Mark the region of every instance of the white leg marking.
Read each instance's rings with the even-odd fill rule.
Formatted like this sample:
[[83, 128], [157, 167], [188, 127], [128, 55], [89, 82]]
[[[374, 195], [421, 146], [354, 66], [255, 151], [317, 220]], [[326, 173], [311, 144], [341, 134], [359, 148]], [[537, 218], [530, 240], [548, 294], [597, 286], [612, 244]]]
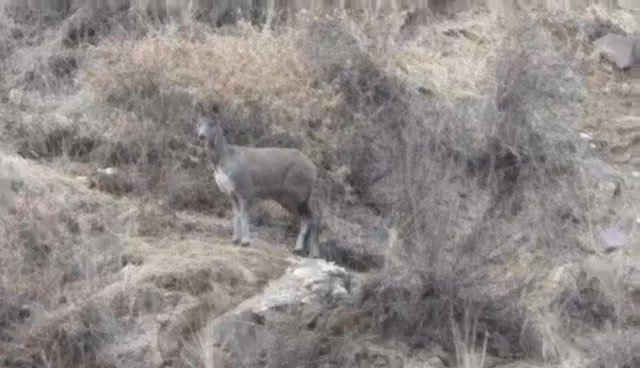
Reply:
[[300, 252], [304, 251], [305, 247], [305, 238], [307, 238], [307, 235], [310, 229], [310, 219], [306, 218], [303, 218], [300, 223], [300, 230], [294, 250], [296, 252]]
[[231, 196], [235, 192], [235, 188], [234, 184], [228, 176], [221, 169], [216, 169], [214, 174], [214, 178], [220, 190], [225, 193]]
[[235, 244], [239, 244], [240, 242], [241, 237], [240, 216], [237, 200], [237, 198], [233, 197], [232, 196], [233, 216], [233, 230], [232, 243]]
[[250, 234], [250, 229], [248, 215], [248, 204], [246, 200], [240, 199], [239, 204], [240, 212], [239, 219], [241, 231], [241, 246], [247, 246], [251, 245], [252, 241]]

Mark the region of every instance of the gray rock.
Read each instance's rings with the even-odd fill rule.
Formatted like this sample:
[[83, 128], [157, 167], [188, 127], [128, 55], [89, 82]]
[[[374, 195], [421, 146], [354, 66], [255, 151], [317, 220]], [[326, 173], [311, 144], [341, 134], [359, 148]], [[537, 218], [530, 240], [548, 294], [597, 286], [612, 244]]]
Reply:
[[116, 168], [110, 167], [109, 168], [97, 169], [89, 179], [89, 187], [104, 191], [116, 195], [122, 195], [128, 193], [133, 189], [133, 185], [129, 181], [125, 174]]
[[634, 67], [640, 67], [640, 36], [626, 36], [610, 33], [594, 41], [594, 45], [601, 55], [614, 64], [620, 69], [626, 69]]
[[[212, 341], [208, 343], [223, 350], [236, 362], [256, 362], [267, 354], [266, 350], [276, 334], [268, 322], [275, 320], [279, 322], [303, 323], [307, 321], [295, 320], [296, 317], [288, 315], [287, 311], [296, 308], [303, 310], [300, 315], [311, 314], [318, 315], [324, 313], [333, 305], [350, 297], [350, 276], [345, 269], [320, 259], [294, 259], [294, 263], [281, 278], [273, 282], [260, 294], [243, 302], [236, 308], [215, 319], [205, 327], [209, 332]], [[304, 313], [305, 309], [313, 313]]]
[[388, 349], [384, 349], [373, 345], [364, 346], [357, 351], [354, 355], [355, 366], [358, 368], [378, 367], [383, 368], [404, 368], [404, 363], [402, 357], [398, 353]]
[[597, 158], [590, 158], [585, 160], [583, 165], [588, 174], [594, 179], [597, 189], [612, 197], [616, 197], [620, 195], [622, 191], [627, 185], [622, 175], [614, 168], [609, 164], [602, 160]]
[[599, 237], [606, 251], [612, 251], [624, 247], [627, 241], [627, 235], [620, 226], [613, 226], [599, 232]]

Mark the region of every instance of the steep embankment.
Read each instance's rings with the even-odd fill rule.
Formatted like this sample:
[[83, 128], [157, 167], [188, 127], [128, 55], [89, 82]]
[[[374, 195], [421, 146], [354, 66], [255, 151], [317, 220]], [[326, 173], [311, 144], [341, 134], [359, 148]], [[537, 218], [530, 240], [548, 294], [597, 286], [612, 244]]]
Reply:
[[280, 276], [289, 262], [289, 254], [278, 246], [262, 244], [250, 249], [231, 246], [228, 240], [228, 221], [186, 213], [176, 213], [169, 217], [148, 211], [133, 200], [115, 197], [89, 188], [88, 178], [69, 174], [59, 166], [33, 162], [8, 154], [1, 154], [0, 191], [12, 210], [3, 209], [2, 237], [0, 251], [3, 296], [13, 296], [0, 302], [0, 332], [12, 341], [11, 345], [3, 344], [4, 365], [13, 366], [27, 356], [40, 355], [43, 360], [55, 366], [74, 366], [91, 360], [120, 362], [128, 366], [161, 366], [164, 361], [177, 359], [191, 337], [189, 333], [216, 315], [221, 314], [260, 291], [268, 282]]

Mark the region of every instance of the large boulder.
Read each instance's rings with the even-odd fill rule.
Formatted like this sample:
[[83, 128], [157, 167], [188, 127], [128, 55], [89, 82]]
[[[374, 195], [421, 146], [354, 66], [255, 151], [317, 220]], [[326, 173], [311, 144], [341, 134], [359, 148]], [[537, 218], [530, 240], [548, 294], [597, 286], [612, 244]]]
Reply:
[[601, 55], [614, 64], [620, 69], [627, 69], [636, 67], [640, 67], [640, 36], [626, 36], [610, 33], [594, 41], [594, 45]]
[[283, 336], [280, 326], [292, 326], [294, 332], [299, 324], [314, 325], [321, 315], [352, 296], [351, 275], [343, 268], [319, 259], [296, 259], [293, 264], [281, 278], [272, 282], [262, 293], [245, 301], [229, 312], [216, 318], [206, 325], [201, 335], [206, 337], [206, 350], [220, 352], [225, 358], [225, 362], [215, 359], [217, 364], [232, 366], [249, 366], [263, 360], [273, 362], [275, 338], [281, 341], [290, 340], [302, 340], [305, 336]]

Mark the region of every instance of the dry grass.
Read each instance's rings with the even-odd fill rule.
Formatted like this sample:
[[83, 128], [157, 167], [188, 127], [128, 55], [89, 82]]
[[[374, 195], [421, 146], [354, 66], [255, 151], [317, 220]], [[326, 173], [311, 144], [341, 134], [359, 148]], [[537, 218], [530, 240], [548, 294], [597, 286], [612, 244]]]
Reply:
[[[50, 168], [10, 156], [3, 156], [2, 176], [13, 199], [0, 227], [0, 267], [0, 352], [3, 364], [16, 365], [97, 367], [111, 365], [113, 351], [129, 353], [138, 345], [126, 345], [131, 338], [154, 350], [158, 339], [175, 340], [178, 335], [185, 339], [198, 330], [202, 319], [224, 312], [261, 289], [269, 279], [277, 278], [286, 266], [286, 253], [278, 250], [242, 249], [222, 246], [217, 237], [218, 228], [173, 215], [168, 220], [177, 228], [168, 232], [166, 212], [156, 209], [150, 213], [144, 208], [140, 209], [126, 198], [117, 199], [88, 189], [84, 180], [64, 175]], [[175, 320], [168, 320], [168, 332], [157, 331], [155, 315], [175, 312]], [[191, 233], [191, 239], [175, 234], [188, 227], [199, 228], [199, 235]], [[182, 348], [179, 344], [176, 349], [166, 347], [167, 356], [179, 354]]]
[[[67, 182], [57, 183], [58, 175], [49, 171], [47, 176], [33, 175], [30, 168], [19, 160], [8, 160], [19, 168], [10, 178], [11, 195], [15, 198], [9, 212], [3, 216], [2, 241], [3, 290], [7, 295], [30, 296], [31, 301], [48, 308], [58, 305], [60, 293], [64, 291], [66, 284], [81, 280], [89, 284], [98, 276], [99, 269], [106, 271], [111, 269], [110, 264], [117, 255], [119, 244], [107, 234], [94, 230], [105, 226], [101, 216], [111, 213], [118, 208], [117, 204], [107, 203], [104, 198], [87, 195], [85, 191], [74, 189], [79, 183]], [[110, 244], [106, 249], [102, 246], [106, 244]]]
[[29, 356], [44, 366], [80, 365], [95, 357], [98, 347], [111, 333], [109, 314], [102, 306], [95, 307], [89, 306], [77, 315], [77, 324], [50, 326], [47, 321], [60, 309], [71, 308], [106, 285], [110, 276], [119, 270], [122, 240], [104, 231], [112, 228], [121, 204], [99, 195], [91, 194], [76, 181], [46, 167], [41, 167], [12, 156], [3, 156], [3, 174], [8, 176], [13, 202], [8, 212], [3, 214], [0, 232], [1, 283], [0, 287], [3, 335], [0, 344], [0, 351], [6, 364], [21, 364]]
[[478, 322], [477, 317], [473, 318], [470, 314], [470, 310], [466, 310], [462, 324], [462, 332], [453, 315], [451, 317], [453, 341], [455, 346], [456, 360], [457, 367], [468, 368], [482, 368], [485, 362], [488, 338], [488, 331], [484, 330], [484, 338], [481, 347], [477, 346], [477, 340], [478, 336], [477, 329]]
[[407, 82], [427, 89], [439, 96], [444, 96], [450, 99], [469, 97], [481, 97], [491, 86], [495, 60], [495, 48], [505, 34], [502, 22], [497, 21], [488, 16], [470, 13], [462, 15], [455, 20], [444, 25], [432, 27], [423, 27], [416, 37], [400, 44], [396, 52], [390, 53], [391, 57], [389, 63], [395, 66], [391, 71], [396, 73]]
[[[60, 284], [82, 282], [78, 295], [99, 289], [96, 279], [113, 271], [109, 265], [122, 251], [120, 242], [96, 235], [108, 225], [96, 212], [110, 209], [124, 217], [127, 237], [162, 240], [151, 246], [146, 242], [132, 253], [164, 254], [137, 276], [154, 288], [182, 292], [198, 300], [198, 318], [203, 317], [216, 295], [210, 280], [226, 285], [247, 283], [242, 272], [218, 265], [225, 273], [210, 271], [202, 246], [180, 238], [211, 234], [216, 225], [185, 221], [175, 209], [223, 214], [227, 203], [212, 182], [202, 151], [192, 144], [193, 120], [199, 109], [217, 113], [232, 142], [243, 144], [295, 146], [308, 153], [321, 168], [320, 200], [336, 214], [326, 238], [347, 249], [348, 263], [366, 271], [385, 263], [385, 267], [365, 289], [361, 307], [371, 333], [403, 340], [413, 347], [435, 342], [453, 350], [461, 367], [482, 367], [486, 354], [511, 359], [530, 357], [567, 367], [585, 360], [565, 343], [572, 332], [625, 339], [621, 290], [587, 283], [561, 294], [558, 310], [546, 313], [547, 303], [534, 298], [550, 269], [583, 258], [593, 239], [592, 226], [604, 218], [580, 169], [586, 148], [576, 136], [575, 123], [584, 116], [589, 96], [576, 70], [593, 68], [581, 23], [557, 18], [543, 21], [494, 19], [488, 14], [469, 14], [403, 29], [404, 16], [373, 17], [332, 13], [301, 15], [296, 20], [267, 30], [242, 21], [227, 33], [190, 20], [165, 25], [132, 13], [100, 16], [82, 13], [46, 24], [0, 18], [0, 65], [6, 72], [0, 81], [1, 108], [16, 122], [0, 128], [21, 155], [87, 173], [107, 166], [116, 168], [123, 188], [119, 198], [76, 189], [77, 183], [50, 190], [46, 186], [21, 188], [22, 183], [50, 183], [41, 177], [18, 180], [0, 170], [0, 215], [5, 215], [0, 232], [0, 262], [10, 335], [24, 299], [48, 309], [57, 305]], [[320, 353], [283, 342], [293, 331], [315, 342], [324, 331], [304, 332], [285, 324], [275, 327], [270, 365], [282, 366], [329, 361], [333, 346]], [[175, 324], [183, 340], [177, 348], [184, 365], [209, 366], [215, 357], [206, 337], [195, 338]], [[106, 310], [94, 309], [103, 319], [92, 319], [76, 331], [99, 346], [119, 327]], [[217, 255], [248, 267], [269, 263], [276, 269], [283, 267], [278, 253], [223, 253]], [[371, 229], [384, 222], [397, 236], [388, 250], [371, 250]], [[46, 353], [51, 364], [93, 364], [98, 349], [84, 356]], [[618, 343], [619, 350], [603, 349], [606, 357], [630, 356], [631, 347]], [[117, 206], [134, 198], [148, 203], [129, 212]], [[103, 328], [112, 332], [95, 340], [90, 331]], [[66, 334], [64, 351], [77, 349]], [[270, 268], [259, 279], [269, 279], [278, 273]], [[588, 314], [594, 308], [604, 309], [606, 316]], [[48, 30], [39, 35], [29, 31], [38, 27]], [[614, 326], [608, 333], [600, 322]], [[25, 30], [21, 38], [13, 29]]]
[[[480, 309], [482, 329], [478, 334], [488, 333], [488, 353], [504, 357], [528, 357], [552, 361], [558, 357], [545, 354], [545, 338], [531, 318], [532, 311], [526, 301], [527, 289], [538, 284], [551, 268], [583, 258], [592, 241], [591, 224], [602, 215], [591, 199], [591, 182], [580, 173], [586, 147], [576, 137], [575, 122], [584, 116], [588, 95], [582, 81], [560, 56], [550, 35], [540, 23], [519, 20], [497, 52], [494, 79], [479, 99], [458, 99], [451, 101], [421, 99], [414, 93], [396, 85], [393, 79], [382, 79], [382, 87], [392, 91], [371, 120], [382, 129], [401, 131], [399, 137], [389, 134], [370, 143], [391, 146], [386, 152], [400, 152], [387, 158], [397, 170], [395, 180], [400, 183], [392, 209], [396, 214], [396, 226], [402, 242], [391, 251], [385, 276], [363, 300], [375, 316], [379, 333], [405, 339], [410, 342], [435, 341], [453, 347], [465, 357], [465, 345], [452, 341], [443, 317], [450, 307], [457, 322], [464, 314], [461, 305], [468, 302]], [[385, 109], [395, 112], [392, 107], [402, 106], [403, 118], [394, 125], [386, 120]]]
[[[158, 36], [122, 42], [118, 40], [103, 42], [94, 55], [96, 62], [86, 72], [85, 78], [94, 94], [102, 102], [131, 101], [131, 97], [154, 93], [155, 90], [166, 88], [187, 88], [196, 101], [215, 101], [222, 105], [249, 106], [254, 105], [268, 107], [269, 119], [263, 123], [276, 122], [280, 128], [289, 130], [298, 135], [303, 134], [306, 120], [321, 119], [327, 107], [328, 92], [313, 86], [313, 77], [307, 73], [307, 66], [300, 51], [301, 33], [293, 29], [287, 29], [276, 35], [257, 31], [250, 27], [241, 25], [241, 33], [234, 37], [210, 35], [201, 40], [192, 40], [171, 30]], [[157, 124], [172, 123], [158, 120]], [[295, 90], [290, 89], [292, 85], [298, 86]]]

